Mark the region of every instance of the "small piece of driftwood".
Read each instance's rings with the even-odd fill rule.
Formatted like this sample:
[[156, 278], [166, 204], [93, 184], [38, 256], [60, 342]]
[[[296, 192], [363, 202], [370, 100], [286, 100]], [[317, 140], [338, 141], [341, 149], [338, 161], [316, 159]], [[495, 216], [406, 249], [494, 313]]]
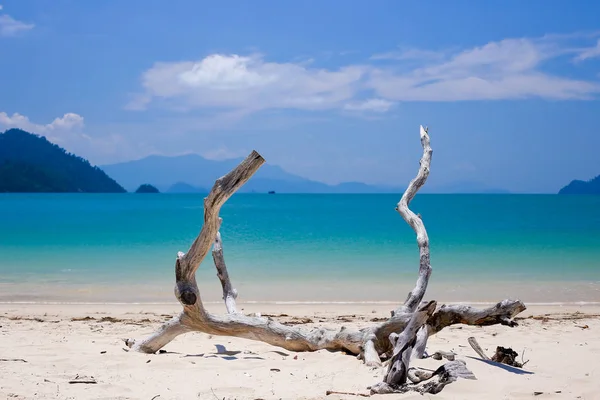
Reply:
[[97, 380], [92, 376], [82, 376], [78, 375], [67, 383], [72, 384], [97, 384]]
[[525, 361], [522, 363], [517, 361], [518, 353], [511, 348], [506, 348], [501, 346], [497, 346], [495, 354], [491, 358], [486, 355], [477, 341], [474, 337], [469, 337], [468, 340], [469, 343], [475, 352], [483, 359], [487, 361], [491, 361], [500, 363], [508, 365], [519, 368], [521, 368], [529, 361]]

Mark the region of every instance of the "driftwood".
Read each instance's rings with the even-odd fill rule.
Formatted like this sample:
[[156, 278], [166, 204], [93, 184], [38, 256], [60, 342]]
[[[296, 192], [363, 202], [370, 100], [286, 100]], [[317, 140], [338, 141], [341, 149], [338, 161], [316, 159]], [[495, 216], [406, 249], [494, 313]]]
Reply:
[[[203, 332], [212, 335], [231, 336], [260, 341], [292, 351], [337, 350], [356, 355], [371, 367], [381, 366], [381, 358], [391, 359], [384, 381], [370, 389], [374, 393], [382, 393], [386, 390], [400, 391], [415, 383], [406, 383], [411, 376], [410, 356], [424, 357], [428, 337], [453, 324], [482, 325], [501, 324], [509, 326], [517, 325], [511, 318], [526, 308], [520, 300], [505, 300], [488, 309], [477, 309], [466, 306], [443, 306], [436, 310], [436, 301], [423, 302], [431, 272], [429, 240], [422, 218], [409, 209], [409, 204], [428, 178], [432, 154], [428, 131], [421, 126], [420, 134], [423, 153], [417, 175], [410, 183], [396, 208], [402, 217], [415, 230], [420, 256], [418, 278], [414, 288], [403, 303], [393, 310], [390, 318], [380, 323], [358, 330], [343, 326], [333, 328], [294, 326], [284, 325], [268, 317], [244, 315], [238, 312], [235, 301], [237, 294], [231, 283], [224, 261], [221, 238], [219, 232], [221, 221], [219, 214], [221, 206], [264, 164], [264, 160], [255, 150], [233, 170], [226, 175], [218, 179], [204, 202], [204, 223], [200, 232], [186, 254], [179, 252], [175, 265], [175, 294], [182, 306], [182, 312], [159, 328], [154, 334], [143, 340], [126, 339], [126, 344], [134, 350], [147, 353], [155, 353], [179, 335], [193, 331]], [[217, 273], [222, 285], [227, 314], [223, 315], [211, 314], [204, 308], [196, 281], [195, 272], [210, 250], [212, 244]], [[445, 364], [432, 377], [439, 384], [427, 383], [429, 389], [418, 389], [432, 393], [458, 377], [468, 375], [463, 363], [458, 360]], [[377, 392], [377, 387], [381, 387], [382, 392]]]
[[[232, 286], [224, 259], [223, 250], [220, 232], [217, 232], [213, 246], [212, 254], [214, 263], [217, 270], [217, 275], [221, 283], [223, 292], [223, 298], [228, 313], [233, 314], [237, 313], [236, 299], [238, 295], [237, 290]], [[220, 218], [220, 223], [222, 223], [222, 219]]]
[[521, 368], [529, 361], [525, 361], [522, 363], [517, 361], [518, 353], [511, 348], [506, 348], [501, 346], [497, 346], [495, 354], [491, 358], [486, 355], [481, 347], [477, 341], [474, 337], [469, 337], [468, 340], [469, 343], [473, 349], [483, 360], [487, 361], [491, 361], [512, 366], [517, 368]]
[[371, 394], [405, 393], [411, 391], [417, 392], [423, 394], [427, 393], [434, 394], [441, 392], [444, 387], [460, 378], [467, 379], [476, 379], [472, 372], [467, 369], [464, 360], [457, 360], [446, 363], [433, 372], [429, 371], [416, 369], [412, 368], [408, 370], [408, 376], [412, 382], [401, 385], [396, 385], [385, 382], [381, 382], [375, 385], [370, 388]]

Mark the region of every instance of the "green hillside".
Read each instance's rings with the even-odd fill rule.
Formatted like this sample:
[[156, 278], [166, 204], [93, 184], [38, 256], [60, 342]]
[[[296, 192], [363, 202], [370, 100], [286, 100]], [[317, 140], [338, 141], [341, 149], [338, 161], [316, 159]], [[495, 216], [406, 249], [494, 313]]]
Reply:
[[0, 192], [73, 192], [96, 193], [120, 193], [126, 190], [99, 168], [91, 165], [87, 160], [67, 152], [62, 148], [50, 142], [44, 137], [32, 134], [19, 129], [12, 129], [0, 134]]

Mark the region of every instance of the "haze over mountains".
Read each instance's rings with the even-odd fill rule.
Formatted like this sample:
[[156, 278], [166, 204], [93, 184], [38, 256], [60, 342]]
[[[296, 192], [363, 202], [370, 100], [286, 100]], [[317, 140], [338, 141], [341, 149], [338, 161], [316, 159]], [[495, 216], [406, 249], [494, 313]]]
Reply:
[[[143, 183], [150, 183], [163, 192], [208, 192], [214, 183], [215, 179], [225, 174], [235, 167], [242, 159], [234, 159], [218, 161], [206, 159], [195, 154], [178, 156], [165, 156], [153, 155], [138, 160], [115, 164], [101, 166], [103, 170], [123, 185], [127, 190], [133, 190]], [[370, 185], [357, 182], [348, 182], [335, 185], [329, 185], [292, 174], [275, 165], [264, 164], [259, 170], [240, 190], [240, 192], [262, 192], [275, 191], [279, 193], [375, 193], [398, 192], [398, 188]]]
[[[180, 193], [207, 193], [218, 177], [222, 176], [238, 165], [241, 159], [234, 159], [219, 161], [205, 159], [199, 155], [166, 156], [154, 155], [137, 160], [98, 167], [92, 166], [87, 160], [67, 152], [62, 148], [50, 142], [46, 138], [13, 128], [0, 135], [0, 191], [9, 192], [114, 192], [135, 191], [142, 185], [150, 184], [161, 192]], [[259, 170], [239, 191], [265, 193], [272, 191], [279, 193], [403, 193], [404, 187], [395, 186], [371, 185], [358, 182], [348, 182], [332, 185], [304, 178], [288, 172], [276, 165], [265, 164]], [[467, 181], [425, 188], [424, 192], [435, 193], [508, 193], [500, 189], [491, 188], [482, 183]]]
[[[215, 179], [225, 174], [236, 166], [242, 159], [234, 159], [218, 161], [206, 159], [196, 153], [178, 156], [169, 156], [153, 155], [137, 160], [102, 166], [103, 170], [129, 190], [135, 190], [140, 184], [149, 183], [153, 185], [163, 192], [180, 193], [208, 192], [214, 183]], [[330, 185], [320, 182], [304, 178], [288, 172], [276, 165], [265, 164], [259, 170], [240, 190], [240, 192], [256, 192], [265, 193], [269, 191], [274, 191], [278, 193], [401, 193], [405, 187], [377, 185], [371, 185], [359, 182], [346, 182], [335, 185]], [[505, 190], [492, 188], [482, 183], [474, 182], [460, 182], [451, 184], [439, 185], [423, 192], [452, 193], [509, 193]]]

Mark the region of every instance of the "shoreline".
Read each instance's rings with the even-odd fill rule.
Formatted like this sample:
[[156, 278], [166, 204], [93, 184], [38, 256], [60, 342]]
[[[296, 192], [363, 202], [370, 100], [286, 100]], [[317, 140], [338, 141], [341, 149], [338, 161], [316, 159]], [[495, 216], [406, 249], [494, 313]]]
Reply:
[[[163, 303], [66, 303], [62, 302], [50, 303], [14, 303], [0, 302], [0, 317], [8, 315], [33, 315], [40, 316], [47, 315], [64, 316], [88, 314], [126, 315], [143, 314], [173, 314], [181, 312], [181, 306], [179, 302]], [[402, 302], [354, 303], [306, 303], [294, 302], [290, 303], [242, 302], [237, 302], [238, 309], [245, 314], [257, 313], [278, 314], [282, 313], [296, 316], [317, 315], [365, 315], [376, 314], [382, 317], [388, 317], [391, 310], [398, 306]], [[527, 309], [517, 316], [517, 319], [525, 318], [536, 315], [543, 315], [573, 313], [579, 313], [592, 315], [600, 317], [600, 302], [583, 304], [575, 303], [568, 304], [562, 303], [550, 303], [546, 304], [532, 303], [525, 303]], [[216, 314], [226, 314], [224, 301], [219, 302], [203, 302], [206, 310]], [[438, 301], [438, 308], [444, 304], [458, 304], [467, 305], [477, 308], [487, 308], [497, 303], [482, 303], [466, 302], [462, 303]]]
[[[353, 305], [392, 306], [400, 304], [400, 301], [315, 301], [251, 301], [237, 302], [238, 305], [246, 305], [250, 306], [265, 305], [296, 305], [300, 306], [341, 305]], [[0, 301], [0, 305], [32, 305], [36, 306], [51, 305], [72, 305], [76, 306], [85, 305], [131, 306], [136, 305], [150, 306], [151, 305], [166, 306], [179, 305], [180, 303], [176, 301], [168, 302], [94, 302], [72, 301]], [[585, 301], [573, 301], [571, 302], [528, 302], [524, 304], [528, 307], [572, 307], [570, 306], [587, 307], [600, 306], [600, 301], [589, 302]], [[458, 301], [444, 301], [436, 300], [438, 304], [452, 304], [476, 306], [491, 306], [504, 299], [500, 299], [496, 302]], [[223, 304], [223, 301], [203, 301], [203, 305], [214, 305]]]
[[[414, 287], [414, 282], [407, 281], [395, 283], [378, 283], [359, 281], [270, 281], [242, 282], [237, 285], [234, 279], [233, 285], [239, 292], [238, 303], [251, 304], [331, 304], [386, 304], [393, 305], [403, 301], [407, 293]], [[600, 305], [600, 281], [576, 281], [566, 282], [548, 281], [518, 282], [506, 281], [474, 280], [459, 283], [451, 282], [438, 283], [433, 281], [429, 285], [426, 298], [436, 300], [440, 303], [450, 303], [480, 305], [493, 304], [506, 298], [519, 299], [528, 305]], [[0, 304], [178, 304], [173, 292], [173, 284], [171, 280], [162, 282], [151, 282], [144, 284], [131, 284], [121, 281], [114, 284], [44, 284], [35, 282], [9, 283], [0, 283]], [[206, 304], [222, 304], [222, 290], [216, 276], [214, 280], [198, 282], [202, 300]]]

